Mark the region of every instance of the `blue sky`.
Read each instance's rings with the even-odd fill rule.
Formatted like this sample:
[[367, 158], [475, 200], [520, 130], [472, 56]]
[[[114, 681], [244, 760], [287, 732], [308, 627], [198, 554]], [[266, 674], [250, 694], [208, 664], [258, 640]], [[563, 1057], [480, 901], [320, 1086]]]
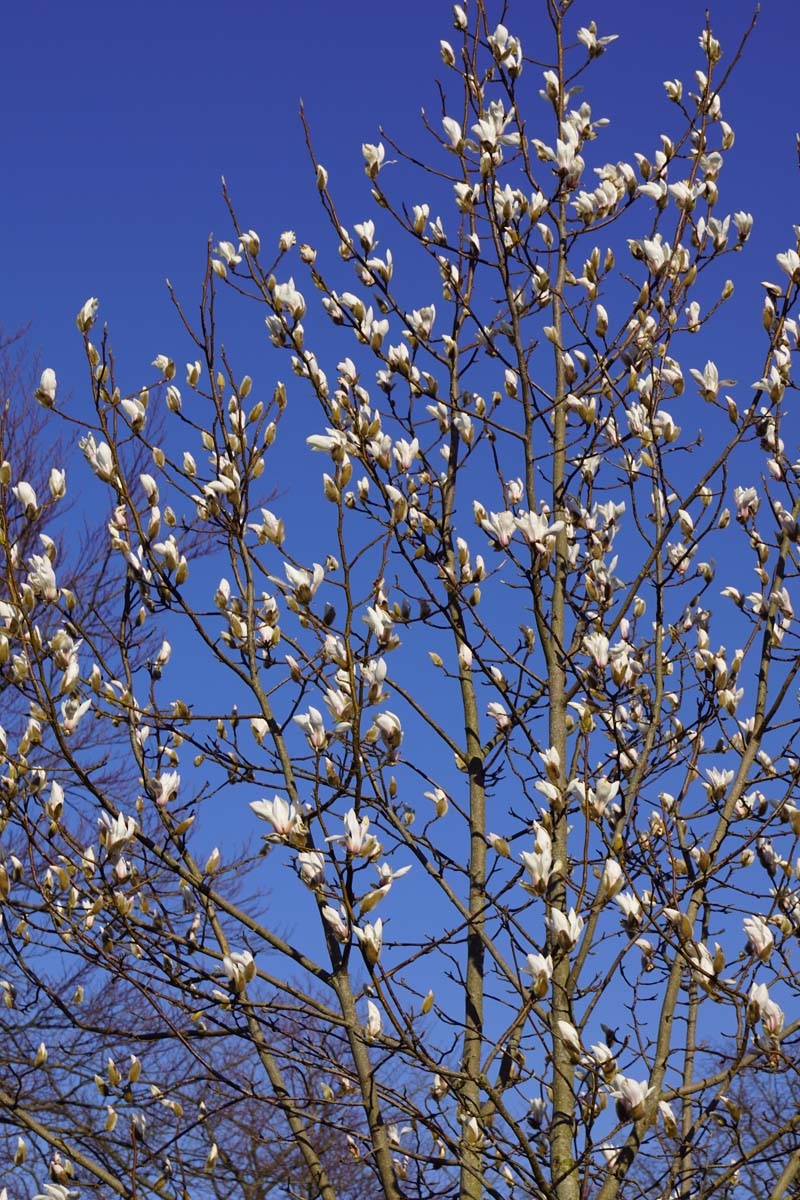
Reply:
[[[450, 3], [359, 4], [296, 0], [291, 7], [274, 3], [101, 5], [91, 0], [79, 9], [52, 3], [13, 5], [5, 15], [6, 59], [0, 81], [4, 111], [5, 185], [0, 195], [6, 286], [0, 294], [0, 327], [31, 321], [30, 343], [59, 374], [61, 397], [71, 392], [71, 412], [86, 415], [85, 364], [73, 317], [88, 296], [97, 295], [110, 328], [123, 386], [132, 390], [155, 378], [150, 363], [157, 352], [192, 359], [163, 285], [168, 275], [191, 310], [202, 276], [207, 238], [231, 236], [219, 180], [225, 174], [244, 227], [255, 227], [272, 246], [284, 227], [334, 252], [323, 219], [297, 113], [303, 96], [318, 155], [330, 170], [334, 193], [347, 223], [373, 215], [359, 147], [375, 139], [380, 125], [407, 147], [425, 149], [419, 109], [438, 110], [434, 79], [444, 77], [438, 39], [452, 37]], [[800, 8], [790, 0], [769, 0], [723, 103], [738, 138], [723, 174], [724, 210], [751, 209], [757, 218], [747, 253], [736, 257], [737, 298], [710, 342], [722, 374], [748, 385], [760, 372], [760, 345], [738, 335], [737, 312], [757, 332], [762, 279], [778, 275], [773, 256], [792, 242], [791, 223], [800, 221], [800, 178], [795, 147], [796, 48], [800, 42]], [[668, 6], [619, 0], [591, 4], [575, 0], [574, 23], [599, 18], [601, 34], [619, 33], [620, 39], [588, 75], [587, 100], [613, 123], [603, 135], [606, 158], [630, 158], [634, 149], [651, 153], [672, 116], [661, 81], [679, 75], [689, 84], [700, 57], [697, 42], [706, 7], [695, 0], [676, 0]], [[322, 427], [303, 404], [279, 462], [285, 475], [275, 481], [295, 519], [317, 510], [320, 461], [306, 452], [302, 440]], [[223, 337], [234, 344], [237, 364], [268, 391], [288, 369], [268, 344], [260, 313], [237, 306]], [[752, 15], [748, 2], [712, 4], [712, 25], [729, 59]], [[526, 0], [508, 19], [528, 54], [545, 54], [540, 4]], [[535, 69], [526, 67], [532, 117], [536, 117]], [[547, 108], [541, 104], [543, 137], [550, 134]], [[348, 348], [330, 345], [333, 364]], [[409, 200], [424, 199], [414, 185]]]
[[[100, 296], [118, 354], [138, 385], [152, 356], [178, 331], [163, 286], [168, 275], [183, 293], [200, 282], [206, 237], [228, 232], [218, 179], [225, 174], [246, 225], [255, 226], [266, 240], [288, 225], [309, 241], [319, 232], [320, 214], [297, 114], [303, 96], [317, 147], [345, 204], [361, 196], [353, 220], [368, 212], [359, 144], [374, 139], [379, 123], [411, 147], [420, 147], [419, 107], [436, 108], [433, 78], [443, 76], [437, 41], [451, 35], [450, 3], [324, 3], [318, 0], [239, 2], [104, 4], [91, 0], [77, 7], [36, 0], [9, 6], [4, 16], [4, 62], [0, 83], [4, 133], [4, 186], [0, 197], [6, 286], [0, 296], [0, 322], [5, 328], [32, 321], [31, 342], [57, 370], [64, 385], [78, 390], [83, 363], [73, 316], [88, 295]], [[724, 175], [732, 207], [751, 208], [758, 218], [748, 258], [754, 280], [762, 279], [775, 251], [789, 245], [792, 221], [800, 221], [800, 182], [794, 145], [796, 121], [796, 53], [800, 38], [800, 8], [791, 0], [768, 0], [724, 107], [737, 132], [737, 146]], [[694, 0], [674, 0], [668, 6], [636, 0], [575, 1], [577, 20], [598, 19], [601, 33], [619, 33], [620, 39], [593, 73], [588, 94], [596, 112], [611, 116], [620, 152], [648, 148], [669, 114], [660, 81], [677, 74], [687, 78], [698, 61], [696, 41], [706, 6]], [[746, 0], [711, 4], [713, 27], [729, 57], [752, 12]], [[537, 54], [540, 5], [527, 2], [508, 21], [529, 53]]]

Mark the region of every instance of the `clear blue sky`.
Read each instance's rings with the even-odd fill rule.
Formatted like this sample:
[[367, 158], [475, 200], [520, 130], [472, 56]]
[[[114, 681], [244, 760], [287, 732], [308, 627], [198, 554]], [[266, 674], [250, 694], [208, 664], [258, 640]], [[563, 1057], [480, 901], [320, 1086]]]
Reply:
[[[437, 42], [451, 33], [451, 6], [443, 0], [367, 3], [308, 0], [221, 3], [208, 0], [73, 5], [35, 0], [7, 6], [3, 18], [3, 185], [0, 200], [4, 238], [0, 325], [32, 321], [32, 341], [66, 386], [78, 390], [83, 363], [73, 316], [88, 295], [98, 295], [131, 387], [148, 377], [147, 363], [178, 334], [162, 282], [168, 275], [181, 291], [199, 282], [207, 235], [227, 235], [218, 177], [225, 173], [244, 221], [269, 239], [287, 225], [312, 242], [319, 231], [320, 214], [297, 115], [299, 96], [305, 100], [319, 154], [330, 170], [350, 220], [368, 214], [359, 149], [383, 125], [408, 145], [420, 145], [419, 107], [435, 108], [434, 75], [443, 76]], [[758, 217], [749, 257], [754, 280], [763, 279], [775, 251], [789, 245], [792, 221], [800, 221], [800, 179], [794, 145], [800, 6], [793, 0], [768, 0], [724, 108], [737, 133], [737, 148], [724, 173], [731, 208], [751, 208]], [[620, 40], [591, 76], [590, 101], [614, 121], [614, 151], [648, 150], [668, 113], [660, 81], [678, 74], [687, 79], [698, 60], [696, 41], [706, 6], [697, 0], [645, 3], [640, 0], [577, 1], [573, 11], [582, 22], [597, 17], [601, 33], [619, 33]], [[712, 24], [729, 56], [752, 11], [748, 0], [711, 3]], [[509, 20], [529, 54], [544, 53], [538, 28], [542, 4], [524, 0]], [[346, 209], [354, 194], [361, 197], [354, 212]]]

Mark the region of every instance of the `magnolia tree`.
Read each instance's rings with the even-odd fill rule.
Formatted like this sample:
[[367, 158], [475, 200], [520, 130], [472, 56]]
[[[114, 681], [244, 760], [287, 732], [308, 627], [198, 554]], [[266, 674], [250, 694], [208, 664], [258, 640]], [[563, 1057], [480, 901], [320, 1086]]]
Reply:
[[[725, 209], [719, 176], [735, 135], [723, 115], [724, 88], [736, 59], [704, 28], [693, 79], [667, 81], [663, 133], [622, 161], [605, 161], [604, 124], [591, 110], [592, 66], [616, 39], [573, 20], [569, 0], [551, 0], [549, 66], [532, 62], [512, 17], [456, 6], [427, 161], [384, 140], [363, 145], [366, 217], [346, 221], [308, 138], [329, 237], [262, 239], [230, 210], [230, 231], [209, 256], [198, 318], [176, 303], [191, 353], [160, 345], [151, 379], [122, 386], [92, 298], [77, 315], [90, 370], [93, 416], [60, 402], [52, 372], [44, 372], [37, 399], [79, 437], [87, 465], [83, 483], [107, 537], [109, 588], [99, 598], [59, 577], [61, 481], [38, 493], [10, 457], [2, 469], [2, 680], [16, 695], [2, 738], [2, 922], [6, 1049], [0, 1109], [14, 1159], [3, 1180], [13, 1198], [33, 1184], [50, 1196], [228, 1196], [535, 1197], [539, 1200], [736, 1197], [753, 1177], [773, 1200], [788, 1193], [798, 1168], [796, 1106], [773, 1106], [771, 1121], [739, 1121], [743, 1086], [764, 1072], [792, 1073], [800, 1013], [792, 952], [800, 921], [795, 855], [800, 823], [795, 592], [800, 486], [786, 428], [800, 271], [797, 242], [779, 252], [755, 309], [750, 377], [734, 388], [723, 356], [731, 258], [746, 245], [753, 217]], [[218, 332], [257, 304], [266, 322], [267, 366], [234, 363]], [[18, 551], [28, 521], [48, 534], [38, 554]], [[295, 466], [286, 455], [299, 428], [308, 448]]]

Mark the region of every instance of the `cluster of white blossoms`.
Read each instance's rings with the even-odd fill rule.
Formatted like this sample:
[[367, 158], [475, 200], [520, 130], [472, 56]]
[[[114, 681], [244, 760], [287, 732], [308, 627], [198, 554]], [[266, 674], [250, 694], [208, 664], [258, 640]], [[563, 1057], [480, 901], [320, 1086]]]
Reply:
[[[543, 70], [540, 94], [550, 133], [537, 138], [522, 119], [515, 82], [532, 68], [518, 36], [500, 23], [469, 42], [467, 12], [454, 8], [458, 46], [441, 41], [442, 64], [464, 87], [433, 132], [445, 185], [416, 202], [394, 201], [386, 145], [365, 141], [360, 154], [378, 216], [341, 224], [324, 167], [315, 163], [319, 193], [332, 227], [334, 268], [289, 229], [280, 234], [271, 262], [256, 230], [231, 232], [211, 249], [202, 332], [183, 375], [166, 353], [151, 360], [158, 377], [122, 396], [107, 349], [90, 342], [99, 302], [90, 297], [76, 318], [92, 371], [96, 418], [78, 442], [91, 486], [101, 492], [111, 615], [93, 629], [64, 579], [56, 537], [42, 531], [67, 491], [63, 469], [31, 482], [0, 463], [10, 585], [0, 599], [0, 668], [23, 706], [0, 732], [3, 802], [39, 840], [32, 855], [0, 853], [0, 905], [36, 887], [62, 946], [85, 946], [96, 961], [151, 965], [172, 997], [189, 953], [194, 967], [181, 1000], [199, 1029], [216, 1004], [250, 1034], [281, 968], [258, 969], [259, 943], [287, 958], [292, 1002], [303, 994], [292, 972], [333, 985], [350, 1051], [341, 1092], [371, 1087], [397, 1047], [423, 1072], [442, 1120], [419, 1107], [412, 1126], [380, 1120], [367, 1151], [351, 1133], [352, 1158], [378, 1164], [382, 1138], [398, 1183], [415, 1167], [401, 1140], [430, 1128], [434, 1155], [517, 1185], [516, 1164], [487, 1152], [523, 1140], [501, 1121], [503, 1089], [537, 1087], [528, 1116], [534, 1162], [546, 1161], [554, 1092], [604, 1138], [630, 1123], [675, 1140], [682, 1089], [676, 1047], [653, 1049], [677, 1010], [657, 1030], [652, 997], [679, 995], [689, 1011], [720, 1013], [744, 1063], [780, 1061], [791, 999], [789, 947], [800, 931], [800, 822], [792, 718], [781, 706], [796, 688], [793, 595], [800, 527], [799, 468], [786, 427], [800, 327], [791, 315], [800, 291], [800, 241], [776, 256], [781, 282], [764, 284], [762, 326], [770, 347], [746, 401], [705, 352], [680, 359], [733, 293], [729, 280], [713, 295], [711, 266], [748, 242], [753, 216], [720, 209], [720, 175], [734, 140], [713, 78], [720, 48], [706, 31], [693, 94], [676, 78], [663, 86], [688, 128], [627, 161], [603, 162], [604, 126], [563, 70]], [[262, 836], [248, 861], [260, 881], [280, 864], [316, 933], [308, 952], [226, 898], [239, 864], [216, 846], [195, 851], [196, 816], [218, 796], [243, 805]], [[213, 297], [240, 291], [263, 303], [262, 339], [284, 358], [286, 379], [265, 390], [212, 345]], [[287, 410], [303, 423], [303, 466], [313, 471], [320, 516], [284, 497]], [[434, 1000], [435, 970], [486, 1018], [481, 1036]], [[405, 890], [410, 858], [443, 904], [420, 929]], [[626, 987], [624, 1035], [594, 1033], [598, 997]], [[120, 792], [108, 787], [98, 763], [105, 735], [133, 767]], [[574, 34], [584, 67], [615, 41], [591, 23]], [[56, 371], [45, 369], [34, 394], [43, 408], [59, 410]], [[701, 419], [730, 437], [715, 458], [701, 450]], [[626, 1166], [620, 1148], [597, 1140], [590, 1151], [610, 1171]], [[311, 348], [320, 323], [343, 344], [335, 360]], [[420, 271], [385, 242], [389, 227], [406, 234]], [[481, 1101], [501, 1058], [490, 1122]], [[161, 871], [172, 883], [165, 903], [148, 890]], [[123, 1080], [113, 1063], [100, 1080], [107, 1092]], [[196, 650], [208, 677], [186, 678]], [[324, 1006], [311, 991], [306, 1010], [321, 1020]], [[13, 987], [0, 979], [0, 1000], [13, 1007]], [[465, 1040], [454, 1070], [451, 1031]], [[466, 49], [487, 58], [482, 76]]]

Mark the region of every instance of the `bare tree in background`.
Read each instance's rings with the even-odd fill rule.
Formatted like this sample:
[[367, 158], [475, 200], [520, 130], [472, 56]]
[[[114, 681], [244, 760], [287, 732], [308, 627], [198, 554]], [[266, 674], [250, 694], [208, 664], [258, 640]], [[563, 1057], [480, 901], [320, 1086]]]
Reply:
[[[249, 1054], [230, 1036], [206, 1040], [200, 1054], [183, 1031], [172, 1031], [118, 972], [111, 984], [93, 957], [56, 955], [45, 939], [22, 955], [12, 939], [5, 945], [0, 1033], [4, 1046], [3, 1067], [8, 1084], [24, 1076], [41, 1043], [59, 1047], [55, 1064], [39, 1063], [29, 1112], [22, 1121], [0, 1114], [0, 1161], [14, 1163], [34, 1191], [36, 1179], [69, 1180], [69, 1167], [53, 1147], [52, 1136], [84, 1149], [108, 1176], [129, 1168], [105, 1127], [96, 1130], [86, 1113], [109, 1089], [88, 1066], [109, 1061], [123, 1037], [135, 1059], [154, 1046], [162, 1070], [179, 1082], [176, 1104], [196, 1107], [198, 1095], [207, 1095], [202, 1130], [224, 1128], [227, 1155], [208, 1182], [208, 1194], [227, 1196], [238, 1181], [242, 1196], [255, 1200], [292, 1185], [303, 1170], [292, 1147], [276, 1146], [274, 1105], [248, 1067]], [[4, 402], [1, 460], [12, 463], [37, 494], [59, 499], [59, 556], [49, 544], [53, 513], [45, 503], [27, 512], [20, 503], [8, 518], [9, 540], [20, 563], [43, 553], [52, 553], [65, 591], [87, 616], [80, 622], [81, 637], [96, 647], [114, 645], [107, 619], [131, 581], [108, 569], [112, 555], [104, 528], [90, 525], [72, 496], [59, 494], [76, 453], [66, 436], [55, 441], [46, 408], [33, 399], [49, 400], [40, 383], [51, 386], [30, 348], [26, 329], [0, 338], [0, 395]], [[130, 756], [120, 755], [120, 732], [85, 722], [71, 736], [111, 794], [122, 797], [136, 787], [138, 775]], [[327, 1029], [296, 1030], [286, 1016], [274, 1029], [278, 1037], [291, 1040], [312, 1106], [318, 1102], [318, 1087], [327, 1089], [320, 1046], [329, 1037]], [[8, 672], [0, 675], [5, 735], [19, 737], [29, 726], [30, 708]], [[160, 642], [150, 629], [140, 641], [135, 665], [153, 674]], [[3, 894], [22, 869], [22, 860], [7, 847], [0, 873]], [[138, 1112], [139, 1136], [154, 1155], [159, 1144], [148, 1129], [146, 1112]], [[343, 1195], [351, 1195], [352, 1158], [334, 1173]], [[140, 445], [133, 443], [129, 470], [135, 475], [148, 465]], [[59, 613], [54, 608], [52, 630], [45, 619], [39, 628], [61, 638]], [[156, 1157], [169, 1172], [169, 1137]], [[22, 931], [29, 946], [36, 940], [35, 927]], [[165, 880], [163, 900], [169, 897], [172, 881]], [[95, 835], [91, 824], [83, 829], [87, 840]], [[13, 585], [1, 598], [6, 605], [13, 594]], [[70, 628], [68, 647], [75, 645], [75, 630]], [[79, 996], [80, 1014], [72, 1009]], [[13, 1085], [6, 1096], [16, 1098]]]
[[[575, 21], [568, 0], [547, 0], [550, 43], [526, 58], [526, 11], [454, 8], [455, 34], [441, 44], [444, 80], [427, 158], [384, 141], [362, 145], [372, 217], [346, 219], [308, 140], [330, 238], [318, 247], [288, 231], [269, 245], [230, 209], [231, 230], [208, 258], [199, 316], [178, 305], [189, 350], [156, 355], [152, 379], [122, 384], [92, 297], [79, 313], [94, 411], [80, 444], [102, 507], [106, 591], [83, 597], [51, 558], [17, 550], [31, 520], [50, 530], [61, 500], [36, 494], [12, 458], [2, 468], [2, 540], [6, 561], [1, 668], [23, 722], [5, 733], [3, 935], [8, 1010], [22, 1032], [0, 1082], [2, 1121], [21, 1140], [8, 1191], [49, 1169], [51, 1195], [306, 1197], [535, 1197], [539, 1200], [693, 1200], [760, 1193], [777, 1200], [796, 1186], [798, 1110], [774, 1107], [770, 1122], [736, 1120], [739, 1089], [796, 1059], [799, 799], [797, 589], [800, 504], [792, 375], [800, 269], [798, 238], [776, 255], [747, 336], [737, 316], [737, 353], [751, 355], [750, 379], [734, 386], [724, 359], [733, 267], [754, 219], [724, 206], [721, 170], [735, 140], [723, 106], [740, 47], [727, 56], [706, 26], [693, 81], [665, 83], [667, 116], [650, 146], [609, 163], [591, 103], [595, 59], [625, 52], [612, 35]], [[223, 347], [221, 331], [257, 304], [264, 314], [276, 375], [257, 384]], [[292, 467], [285, 450], [299, 429], [321, 477], [315, 499], [264, 499]], [[44, 381], [42, 400], [73, 428], [77, 418]], [[128, 785], [116, 786], [97, 750], [110, 744]], [[66, 1052], [46, 1035], [51, 1014], [74, 1037]]]

